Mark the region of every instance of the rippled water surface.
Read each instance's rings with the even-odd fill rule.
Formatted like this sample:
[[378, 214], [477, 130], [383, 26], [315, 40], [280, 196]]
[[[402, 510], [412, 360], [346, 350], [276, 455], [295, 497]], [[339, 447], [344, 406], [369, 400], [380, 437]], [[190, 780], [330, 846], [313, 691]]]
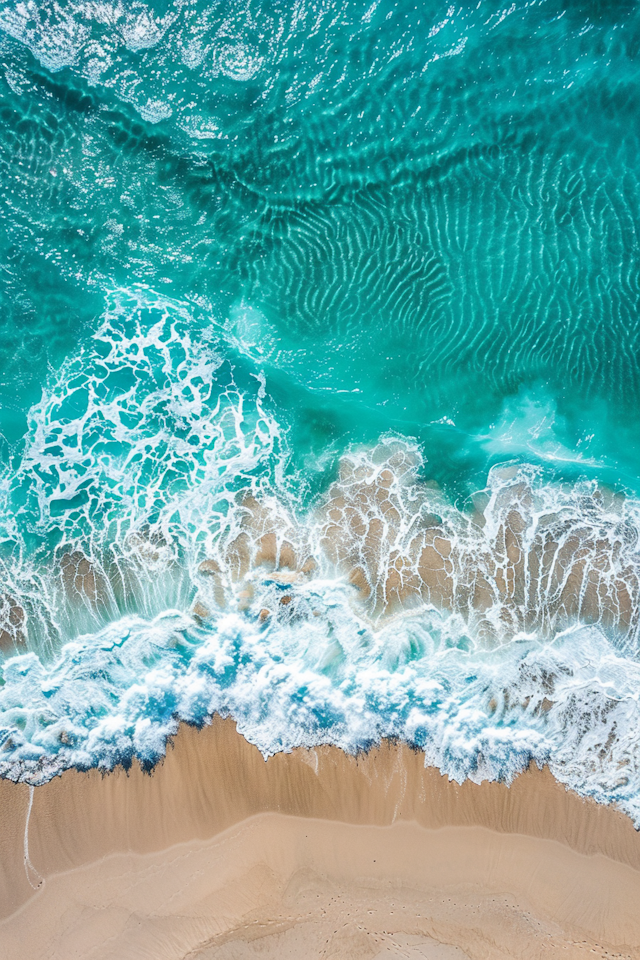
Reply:
[[640, 630], [640, 9], [636, 2], [329, 2], [32, 2], [0, 1], [0, 658], [0, 773], [38, 783], [66, 767], [156, 761], [180, 718], [201, 724], [214, 711], [231, 714], [264, 753], [323, 741], [358, 750], [388, 734], [408, 739], [451, 776], [510, 778], [533, 758], [580, 791], [620, 804], [640, 821]]

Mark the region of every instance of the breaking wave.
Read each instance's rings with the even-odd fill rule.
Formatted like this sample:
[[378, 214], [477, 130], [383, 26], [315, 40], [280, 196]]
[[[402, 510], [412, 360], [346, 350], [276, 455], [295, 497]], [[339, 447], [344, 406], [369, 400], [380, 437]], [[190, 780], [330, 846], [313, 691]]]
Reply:
[[158, 761], [180, 720], [202, 725], [216, 712], [236, 718], [240, 730], [265, 753], [329, 742], [355, 752], [385, 737], [400, 737], [425, 751], [425, 759], [456, 779], [511, 778], [531, 761], [548, 764], [561, 781], [604, 802], [616, 801], [640, 823], [638, 608], [640, 601], [640, 502], [590, 481], [558, 482], [545, 467], [518, 463], [491, 468], [486, 487], [457, 505], [431, 480], [420, 445], [395, 435], [345, 453], [329, 486], [312, 497], [289, 464], [287, 429], [277, 421], [265, 378], [225, 361], [224, 324], [213, 324], [208, 313], [142, 290], [114, 293], [92, 340], [61, 369], [30, 414], [30, 433], [20, 466], [3, 485], [3, 583], [0, 637], [5, 654], [0, 692], [0, 773], [39, 784], [69, 766], [110, 768], [137, 758], [148, 767]]

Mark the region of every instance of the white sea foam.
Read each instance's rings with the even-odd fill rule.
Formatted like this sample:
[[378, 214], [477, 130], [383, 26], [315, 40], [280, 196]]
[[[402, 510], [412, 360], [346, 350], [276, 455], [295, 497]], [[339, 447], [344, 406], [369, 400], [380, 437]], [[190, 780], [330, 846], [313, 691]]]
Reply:
[[531, 465], [495, 469], [466, 512], [452, 505], [436, 486], [424, 481], [425, 465], [417, 445], [397, 437], [344, 454], [335, 484], [304, 510], [286, 473], [286, 435], [271, 412], [265, 379], [224, 363], [209, 315], [199, 318], [198, 310], [142, 290], [114, 292], [95, 337], [56, 375], [31, 414], [28, 440], [20, 468], [2, 486], [3, 561], [2, 642], [7, 649], [0, 689], [0, 774], [37, 784], [70, 766], [110, 768], [137, 758], [147, 766], [157, 762], [181, 719], [201, 725], [215, 712], [235, 717], [242, 733], [268, 753], [329, 742], [355, 752], [387, 736], [399, 737], [424, 750], [426, 760], [456, 779], [511, 778], [532, 760], [549, 764], [558, 779], [603, 802], [617, 801], [640, 825], [640, 665], [636, 658], [640, 514], [637, 502], [598, 488], [595, 483], [559, 484]]
[[20, 629], [32, 648], [50, 652], [52, 643], [101, 626], [125, 612], [158, 613], [172, 603], [189, 603], [190, 573], [200, 560], [211, 554], [222, 534], [236, 523], [235, 495], [239, 488], [273, 486], [273, 474], [280, 464], [278, 425], [263, 408], [264, 388], [262, 379], [248, 375], [243, 389], [236, 382], [234, 372], [217, 351], [209, 314], [198, 323], [196, 312], [143, 289], [113, 292], [96, 335], [61, 371], [30, 412], [28, 442], [19, 468], [5, 479], [1, 489], [0, 538], [12, 550], [3, 566], [5, 614], [21, 617]]
[[2, 775], [38, 784], [68, 766], [110, 768], [135, 756], [150, 766], [158, 760], [179, 719], [201, 724], [214, 712], [235, 717], [241, 732], [267, 755], [297, 746], [332, 743], [350, 751], [365, 748], [385, 736], [400, 737], [424, 750], [426, 760], [457, 780], [492, 778], [509, 780], [532, 761], [548, 763], [558, 779], [603, 802], [616, 801], [640, 824], [640, 758], [638, 749], [640, 666], [620, 656], [597, 628], [576, 628], [545, 644], [530, 640], [491, 650], [479, 648], [465, 632], [458, 618], [411, 617], [376, 631], [354, 613], [344, 583], [314, 580], [295, 590], [289, 617], [259, 625], [255, 607], [274, 599], [265, 587], [248, 612], [217, 614], [205, 625], [176, 611], [151, 621], [129, 617], [64, 646], [56, 662], [46, 667], [33, 652], [6, 661], [0, 700], [2, 723]]

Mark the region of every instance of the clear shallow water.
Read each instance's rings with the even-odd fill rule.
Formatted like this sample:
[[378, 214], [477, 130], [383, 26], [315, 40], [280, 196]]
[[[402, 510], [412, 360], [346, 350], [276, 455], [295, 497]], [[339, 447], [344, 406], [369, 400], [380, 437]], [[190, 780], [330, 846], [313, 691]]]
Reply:
[[[157, 760], [179, 717], [200, 723], [214, 710], [232, 714], [264, 752], [324, 741], [357, 750], [388, 734], [407, 738], [452, 777], [510, 777], [534, 758], [580, 791], [620, 803], [640, 821], [637, 626], [640, 441], [639, 209], [640, 11], [635, 3], [379, 3], [0, 4], [1, 348], [0, 625], [4, 683], [0, 688], [0, 771], [37, 782], [68, 766]], [[363, 530], [341, 515], [351, 541], [335, 545], [326, 517], [338, 495], [364, 516]], [[429, 530], [440, 531], [449, 594], [428, 565]], [[393, 473], [391, 506], [368, 495], [387, 468]], [[551, 553], [557, 557], [539, 578], [531, 565]]]

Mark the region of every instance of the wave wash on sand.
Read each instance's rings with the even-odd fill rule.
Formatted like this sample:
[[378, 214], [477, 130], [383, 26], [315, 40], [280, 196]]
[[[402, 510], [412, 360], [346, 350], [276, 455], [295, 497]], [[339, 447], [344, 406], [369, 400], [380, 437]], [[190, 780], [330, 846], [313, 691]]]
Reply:
[[[428, 480], [418, 446], [395, 437], [343, 456], [336, 481], [305, 510], [281, 474], [286, 445], [277, 424], [266, 411], [264, 380], [245, 395], [211, 346], [187, 340], [174, 313], [149, 329], [130, 323], [125, 336], [108, 319], [72, 379], [77, 415], [66, 391], [70, 370], [61, 377], [62, 400], [53, 392], [35, 409], [33, 438], [11, 494], [40, 507], [41, 560], [16, 550], [6, 564], [2, 641], [10, 655], [3, 664], [1, 773], [37, 785], [69, 766], [110, 768], [136, 757], [149, 768], [159, 760], [180, 719], [200, 725], [215, 713], [234, 716], [241, 732], [265, 754], [328, 742], [353, 753], [393, 736], [423, 750], [424, 760], [454, 778], [510, 780], [534, 759], [580, 793], [619, 805], [640, 823], [638, 608], [640, 600], [640, 505], [591, 482], [560, 484], [529, 465], [492, 469], [486, 487], [459, 510]], [[131, 367], [136, 371], [137, 423], [124, 430], [127, 413], [119, 379]], [[25, 506], [11, 514], [13, 542], [29, 542], [21, 525]], [[65, 449], [73, 435], [75, 456]]]
[[329, 747], [277, 755], [267, 761], [235, 731], [233, 722], [217, 720], [202, 731], [182, 727], [166, 758], [149, 777], [136, 764], [127, 775], [121, 768], [105, 777], [69, 771], [31, 793], [27, 785], [0, 782], [0, 938], [8, 957], [32, 958], [82, 956], [128, 960], [151, 955], [162, 960], [248, 960], [255, 957], [326, 957], [344, 960], [403, 957], [418, 960], [520, 960], [533, 957], [564, 957], [575, 960], [614, 956], [628, 960], [640, 952], [640, 839], [626, 816], [568, 793], [545, 771], [532, 770], [517, 778], [509, 789], [503, 784], [451, 784], [405, 745], [385, 743], [359, 759]]

